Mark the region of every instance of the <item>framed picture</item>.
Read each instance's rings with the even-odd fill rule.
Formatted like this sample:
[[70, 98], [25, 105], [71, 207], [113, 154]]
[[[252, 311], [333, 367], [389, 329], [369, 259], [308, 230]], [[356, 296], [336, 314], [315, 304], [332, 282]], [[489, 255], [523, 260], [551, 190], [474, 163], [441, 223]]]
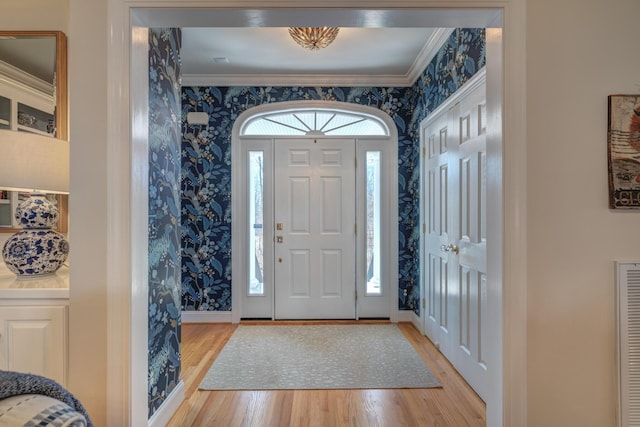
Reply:
[[610, 95], [608, 109], [608, 163], [609, 185], [609, 208], [618, 209], [640, 208], [640, 95]]

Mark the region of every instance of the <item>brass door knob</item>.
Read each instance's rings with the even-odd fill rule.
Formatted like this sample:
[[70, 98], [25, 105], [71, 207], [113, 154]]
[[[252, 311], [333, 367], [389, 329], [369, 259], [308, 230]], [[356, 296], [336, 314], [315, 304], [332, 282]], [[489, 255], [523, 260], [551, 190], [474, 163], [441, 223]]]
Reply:
[[452, 252], [457, 255], [459, 252], [459, 248], [457, 245], [453, 244], [450, 244], [446, 245], [441, 245], [440, 249], [444, 252]]

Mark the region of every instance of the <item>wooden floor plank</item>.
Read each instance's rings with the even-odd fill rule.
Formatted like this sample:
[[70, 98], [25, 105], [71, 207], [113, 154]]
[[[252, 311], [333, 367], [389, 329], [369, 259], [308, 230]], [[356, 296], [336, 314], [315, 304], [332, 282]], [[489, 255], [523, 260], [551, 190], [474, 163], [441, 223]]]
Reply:
[[[353, 426], [357, 427], [380, 426], [452, 427], [469, 426], [476, 427], [485, 426], [485, 405], [429, 340], [425, 337], [410, 323], [399, 323], [400, 329], [441, 383], [442, 388], [420, 389], [349, 390], [285, 390], [263, 391], [219, 391], [199, 390], [198, 386], [219, 353], [235, 330], [237, 325], [227, 324], [186, 324], [182, 326], [182, 377], [185, 383], [185, 400], [169, 423], [168, 427], [214, 427], [218, 426], [233, 427], [283, 427], [287, 426], [330, 427]], [[377, 321], [361, 322], [306, 321], [302, 322], [276, 322], [284, 324], [386, 323]], [[248, 324], [263, 324], [266, 322], [242, 322]]]

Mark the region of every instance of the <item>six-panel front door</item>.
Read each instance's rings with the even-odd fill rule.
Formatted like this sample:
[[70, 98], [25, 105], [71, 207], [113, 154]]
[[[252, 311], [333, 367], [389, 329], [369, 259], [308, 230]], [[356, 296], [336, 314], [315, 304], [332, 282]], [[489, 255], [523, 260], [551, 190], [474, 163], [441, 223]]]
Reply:
[[355, 206], [355, 139], [276, 139], [274, 160], [275, 172], [274, 192], [275, 246], [275, 319], [351, 319], [355, 318]]

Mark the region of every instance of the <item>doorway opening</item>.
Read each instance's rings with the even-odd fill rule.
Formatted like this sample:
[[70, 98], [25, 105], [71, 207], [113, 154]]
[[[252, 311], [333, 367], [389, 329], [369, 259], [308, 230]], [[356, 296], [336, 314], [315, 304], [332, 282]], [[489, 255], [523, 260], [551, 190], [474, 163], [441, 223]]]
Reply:
[[[432, 9], [428, 7], [402, 10], [393, 10], [397, 5], [389, 3], [389, 9], [383, 12], [371, 10], [323, 9], [313, 10], [313, 15], [329, 16], [327, 22], [339, 26], [345, 21], [362, 25], [387, 25], [400, 15], [400, 21], [409, 25], [431, 26], [476, 27], [487, 25], [492, 29], [487, 45], [488, 53], [487, 109], [489, 122], [493, 131], [489, 133], [488, 162], [490, 173], [488, 178], [500, 184], [503, 180], [502, 151], [505, 146], [505, 158], [509, 158], [511, 166], [504, 169], [505, 180], [516, 183], [508, 187], [503, 201], [501, 184], [497, 188], [496, 198], [500, 203], [490, 205], [488, 231], [494, 246], [488, 251], [489, 275], [493, 278], [489, 294], [493, 299], [488, 314], [491, 333], [497, 336], [498, 346], [490, 349], [490, 356], [502, 373], [492, 382], [491, 393], [487, 403], [489, 425], [503, 425], [503, 419], [525, 419], [521, 404], [526, 382], [521, 366], [525, 327], [523, 306], [524, 269], [519, 270], [524, 264], [522, 253], [526, 240], [519, 240], [523, 232], [516, 226], [522, 213], [521, 207], [523, 180], [517, 173], [525, 141], [521, 115], [523, 109], [521, 60], [524, 43], [521, 8], [518, 3], [509, 3], [500, 8], [486, 2], [473, 9]], [[109, 48], [115, 52], [109, 69], [123, 78], [111, 80], [110, 102], [123, 108], [115, 110], [120, 119], [110, 122], [110, 130], [123, 138], [112, 138], [115, 153], [113, 162], [128, 163], [132, 139], [130, 129], [121, 125], [145, 108], [146, 85], [131, 85], [131, 106], [126, 98], [118, 95], [120, 86], [128, 87], [130, 80], [147, 82], [140, 77], [149, 71], [135, 56], [119, 54], [129, 48], [130, 39], [118, 36], [135, 27], [196, 25], [277, 26], [290, 26], [299, 10], [260, 10], [260, 15], [247, 13], [243, 10], [228, 10], [221, 6], [194, 10], [177, 8], [169, 9], [150, 2], [148, 8], [125, 6], [116, 13], [115, 26]], [[136, 205], [131, 209], [133, 221], [132, 233], [136, 236], [146, 234], [145, 221], [139, 221], [142, 210]], [[144, 315], [149, 306], [143, 292], [130, 297], [134, 314]], [[110, 238], [113, 247], [127, 247], [128, 235], [123, 232]], [[123, 355], [134, 354], [135, 366], [145, 367], [147, 363], [145, 352], [132, 352], [122, 351]], [[145, 194], [144, 184], [126, 177], [124, 184], [130, 183], [135, 194]], [[129, 325], [133, 336], [143, 336], [143, 324], [133, 322]], [[125, 251], [116, 265], [123, 264], [122, 275], [126, 275], [129, 260]], [[109, 181], [122, 186], [120, 174], [113, 173]], [[138, 383], [125, 375], [117, 384]], [[375, 15], [373, 19], [356, 21], [360, 15]], [[137, 165], [147, 159], [135, 157], [132, 164]], [[503, 382], [513, 393], [503, 394]], [[511, 145], [503, 145], [503, 134], [510, 141]], [[507, 110], [502, 108], [504, 100], [512, 106]], [[251, 8], [247, 3], [240, 2], [237, 7]], [[134, 266], [132, 274], [138, 278], [139, 269]], [[503, 62], [503, 55], [517, 60]], [[109, 338], [117, 344], [120, 335]], [[503, 287], [510, 291], [505, 294], [503, 305]], [[134, 132], [133, 142], [137, 141], [138, 133]], [[236, 16], [235, 22], [228, 18]], [[145, 199], [138, 204], [144, 206]]]

